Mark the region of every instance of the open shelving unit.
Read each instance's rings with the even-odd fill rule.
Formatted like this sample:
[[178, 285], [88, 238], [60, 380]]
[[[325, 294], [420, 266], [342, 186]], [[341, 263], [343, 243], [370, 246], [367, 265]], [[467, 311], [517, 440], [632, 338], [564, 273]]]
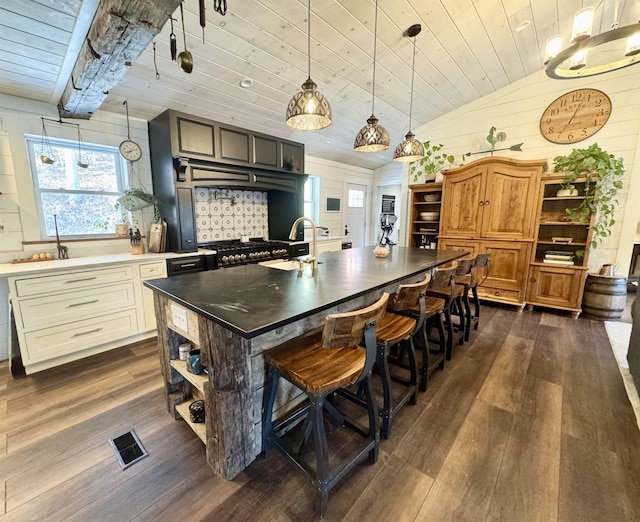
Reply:
[[539, 200], [539, 214], [537, 220], [537, 232], [530, 265], [527, 298], [527, 305], [530, 310], [535, 305], [570, 311], [576, 319], [581, 312], [581, 304], [588, 267], [589, 245], [591, 241], [591, 227], [595, 217], [591, 216], [587, 222], [571, 222], [566, 214], [566, 208], [577, 208], [585, 198], [584, 191], [585, 187], [584, 178], [579, 178], [574, 184], [578, 194], [569, 196], [556, 196], [564, 178], [563, 173], [543, 174]]
[[[411, 214], [410, 237], [409, 246], [413, 247], [432, 248], [437, 248], [437, 244], [440, 231], [440, 221], [442, 201], [442, 183], [434, 183], [429, 183], [410, 185], [411, 195]], [[438, 216], [431, 219], [424, 219], [420, 214], [426, 212], [438, 213]]]
[[196, 400], [204, 400], [205, 394], [205, 384], [207, 380], [207, 374], [203, 374], [197, 375], [192, 373], [187, 370], [186, 361], [182, 360], [171, 360], [170, 365], [192, 386], [186, 390], [186, 394], [190, 396], [190, 398], [175, 406], [175, 410], [192, 429], [201, 440], [206, 444], [206, 427], [205, 423], [195, 423], [191, 422], [190, 417], [189, 406]]

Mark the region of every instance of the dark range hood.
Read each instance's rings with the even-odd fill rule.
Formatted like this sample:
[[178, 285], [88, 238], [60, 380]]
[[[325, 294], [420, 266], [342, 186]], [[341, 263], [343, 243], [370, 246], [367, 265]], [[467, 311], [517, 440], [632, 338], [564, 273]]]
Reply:
[[[200, 187], [266, 191], [268, 200], [268, 224], [269, 238], [273, 240], [288, 240], [291, 225], [304, 212], [304, 184], [308, 175], [293, 170], [299, 169], [304, 173], [304, 145], [275, 137], [169, 110], [150, 121], [148, 125], [154, 193], [158, 198], [160, 214], [168, 223], [168, 250], [176, 252], [194, 252], [198, 249], [195, 216], [195, 188]], [[304, 237], [303, 225], [299, 225], [296, 239], [302, 241]]]

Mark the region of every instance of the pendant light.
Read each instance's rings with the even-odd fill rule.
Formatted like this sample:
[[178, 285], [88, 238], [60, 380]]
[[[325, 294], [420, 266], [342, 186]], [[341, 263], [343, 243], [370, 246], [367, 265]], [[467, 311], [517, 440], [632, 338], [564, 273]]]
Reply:
[[376, 53], [377, 47], [377, 29], [378, 7], [378, 1], [376, 0], [375, 5], [374, 34], [373, 71], [372, 94], [372, 113], [365, 126], [359, 131], [354, 141], [354, 150], [358, 152], [377, 152], [387, 150], [390, 145], [390, 138], [388, 132], [383, 126], [378, 124], [378, 120], [374, 114], [375, 92]]
[[324, 129], [331, 124], [332, 112], [328, 101], [317, 89], [317, 84], [311, 79], [310, 72], [310, 19], [311, 15], [310, 4], [310, 0], [308, 0], [308, 78], [302, 85], [302, 90], [297, 92], [292, 98], [288, 106], [286, 114], [286, 122], [288, 126], [295, 130], [312, 131]]
[[54, 163], [52, 147], [51, 146], [48, 135], [46, 130], [44, 118], [41, 118], [42, 122], [42, 126], [41, 145], [40, 150], [41, 153], [40, 158], [41, 162], [49, 165]]
[[417, 140], [411, 130], [412, 103], [413, 95], [415, 67], [416, 41], [415, 37], [421, 32], [421, 24], [414, 24], [407, 31], [407, 36], [414, 39], [413, 59], [410, 102], [409, 121], [409, 130], [402, 142], [395, 149], [393, 157], [393, 161], [408, 163], [419, 160], [425, 156], [425, 152], [423, 144]]

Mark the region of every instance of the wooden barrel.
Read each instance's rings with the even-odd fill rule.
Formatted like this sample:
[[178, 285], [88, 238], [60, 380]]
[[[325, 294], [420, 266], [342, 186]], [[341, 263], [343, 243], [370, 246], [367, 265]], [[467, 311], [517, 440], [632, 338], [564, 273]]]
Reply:
[[605, 321], [619, 319], [622, 315], [626, 302], [626, 289], [627, 281], [626, 277], [606, 276], [595, 274], [588, 274], [586, 281], [582, 304], [582, 312], [585, 317], [592, 319]]

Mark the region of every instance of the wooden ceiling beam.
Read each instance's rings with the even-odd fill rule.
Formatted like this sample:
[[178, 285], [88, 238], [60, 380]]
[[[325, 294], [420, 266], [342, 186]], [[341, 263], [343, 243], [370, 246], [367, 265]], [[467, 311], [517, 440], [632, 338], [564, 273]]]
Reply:
[[60, 117], [89, 119], [93, 113], [100, 108], [110, 89], [117, 85], [124, 77], [131, 63], [138, 58], [164, 26], [171, 15], [180, 4], [182, 0], [101, 0], [72, 72], [58, 105]]

